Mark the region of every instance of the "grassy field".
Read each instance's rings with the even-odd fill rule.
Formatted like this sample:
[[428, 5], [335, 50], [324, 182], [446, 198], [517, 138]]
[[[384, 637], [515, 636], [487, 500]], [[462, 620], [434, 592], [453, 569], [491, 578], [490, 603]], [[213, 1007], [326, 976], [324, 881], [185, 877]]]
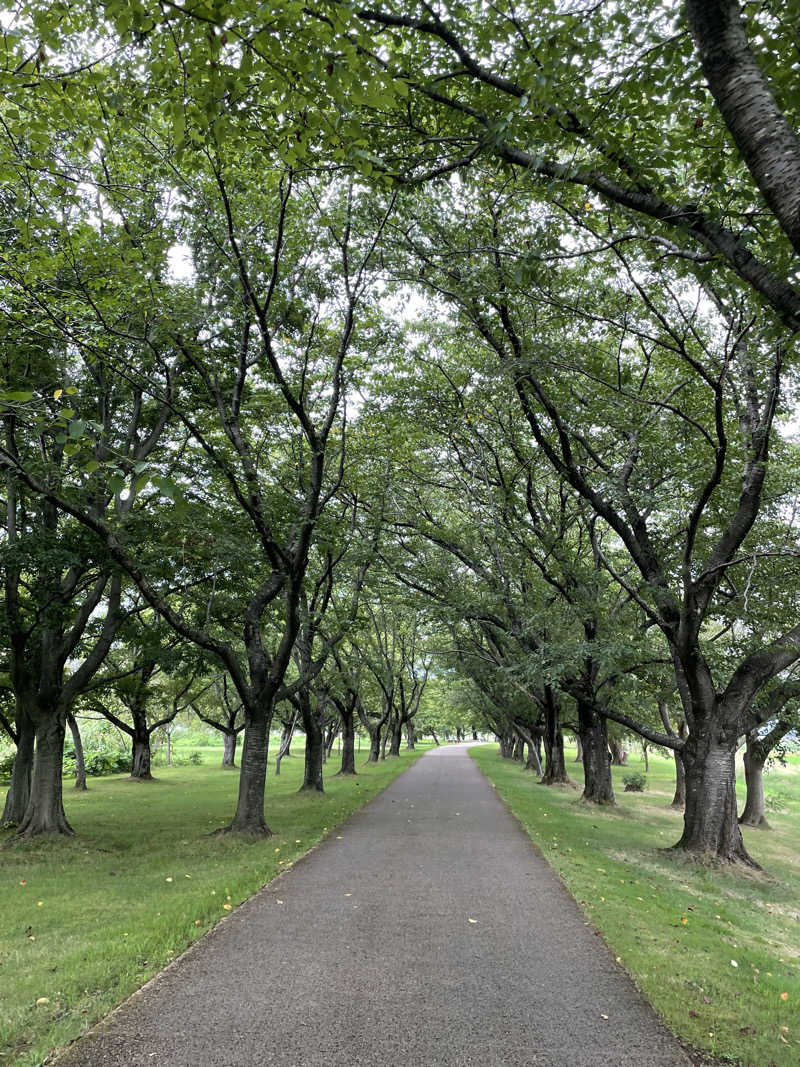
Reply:
[[[673, 762], [651, 757], [646, 793], [623, 793], [622, 777], [644, 765], [630, 756], [631, 768], [614, 768], [617, 809], [596, 809], [580, 803], [578, 789], [542, 787], [517, 764], [502, 759], [494, 746], [471, 749], [471, 754], [579, 902], [586, 918], [600, 931], [616, 956], [670, 1027], [686, 1042], [723, 1060], [753, 1067], [796, 1067], [800, 1062], [800, 756], [790, 756], [788, 766], [765, 774], [766, 793], [780, 799], [786, 811], [768, 814], [772, 830], [744, 829], [747, 848], [769, 874], [764, 876], [697, 867], [664, 850], [679, 838], [683, 815], [669, 808], [674, 782]], [[569, 774], [582, 783], [582, 766], [568, 762]]]
[[157, 768], [157, 782], [142, 784], [121, 776], [89, 779], [89, 792], [79, 794], [65, 787], [66, 813], [78, 836], [68, 840], [37, 840], [0, 852], [0, 882], [3, 902], [0, 918], [0, 1064], [39, 1065], [51, 1050], [67, 1043], [140, 986], [191, 943], [330, 832], [411, 763], [426, 745], [378, 765], [360, 767], [357, 778], [333, 778], [338, 765], [334, 754], [324, 796], [297, 793], [304, 761], [296, 754], [282, 762], [280, 778], [268, 777], [266, 815], [275, 836], [264, 843], [206, 834], [229, 821], [234, 811], [238, 773], [220, 770], [221, 749], [205, 749], [203, 766]]

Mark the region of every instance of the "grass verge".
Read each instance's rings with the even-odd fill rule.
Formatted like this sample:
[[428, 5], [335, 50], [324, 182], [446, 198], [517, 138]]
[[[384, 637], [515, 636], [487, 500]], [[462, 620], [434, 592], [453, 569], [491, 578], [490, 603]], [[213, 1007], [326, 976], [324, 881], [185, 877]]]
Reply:
[[[631, 758], [631, 768], [613, 768], [618, 804], [614, 810], [583, 805], [578, 789], [542, 786], [517, 763], [502, 759], [494, 746], [470, 749], [472, 756], [579, 903], [584, 912], [668, 1026], [690, 1046], [746, 1067], [798, 1067], [800, 1056], [800, 757], [790, 757], [787, 767], [771, 771], [765, 779], [768, 796], [772, 791], [786, 811], [769, 814], [772, 830], [744, 829], [746, 847], [769, 874], [762, 876], [694, 865], [665, 850], [679, 838], [683, 815], [669, 807], [674, 784], [674, 764], [669, 760], [651, 757], [646, 793], [623, 793], [622, 777], [643, 768], [642, 762]], [[569, 761], [568, 771], [582, 785], [582, 767]]]
[[[356, 778], [334, 778], [337, 760], [331, 760], [325, 795], [297, 794], [303, 767], [302, 756], [283, 759], [280, 777], [268, 777], [266, 815], [274, 837], [254, 842], [231, 836], [207, 836], [208, 832], [231, 821], [239, 774], [219, 769], [217, 755], [209, 753], [210, 765], [158, 769], [155, 783], [136, 783], [123, 776], [91, 779], [86, 794], [64, 789], [67, 815], [78, 836], [67, 840], [38, 839], [0, 852], [0, 881], [3, 903], [0, 913], [0, 1064], [39, 1065], [52, 1050], [68, 1043], [108, 1012], [236, 907], [324, 837], [405, 769], [425, 750], [425, 746], [396, 759], [360, 768]], [[0, 842], [12, 835], [4, 830]]]

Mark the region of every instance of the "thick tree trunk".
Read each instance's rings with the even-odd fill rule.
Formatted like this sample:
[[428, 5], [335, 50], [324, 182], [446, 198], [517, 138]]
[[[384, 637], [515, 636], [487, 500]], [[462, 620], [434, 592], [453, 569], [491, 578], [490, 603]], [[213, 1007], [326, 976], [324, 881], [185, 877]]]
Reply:
[[615, 804], [610, 766], [610, 755], [605, 717], [599, 714], [587, 703], [578, 701], [578, 711], [585, 784], [582, 799], [589, 802], [599, 804]]
[[472, 737], [473, 741], [478, 741], [479, 739], [478, 732], [474, 730], [473, 731], [473, 735]]
[[369, 753], [367, 763], [378, 763], [381, 752], [381, 727], [377, 726], [370, 730], [370, 742]]
[[223, 741], [224, 747], [221, 767], [225, 769], [235, 769], [235, 760], [238, 736], [234, 730], [233, 732], [223, 734]]
[[147, 724], [146, 710], [134, 707], [132, 710], [133, 728], [131, 779], [146, 781], [152, 780], [151, 765], [151, 737]]
[[315, 709], [312, 705], [310, 697], [304, 693], [299, 697], [302, 723], [305, 734], [304, 778], [299, 791], [324, 792], [323, 779], [323, 767], [325, 747], [324, 726], [320, 720], [319, 709]]
[[41, 714], [36, 729], [34, 761], [29, 803], [17, 831], [20, 836], [28, 837], [44, 833], [70, 835], [74, 833], [65, 816], [62, 797], [62, 768], [65, 731], [65, 720], [64, 715], [55, 712]]
[[391, 736], [391, 744], [389, 750], [389, 757], [399, 757], [402, 738], [402, 731], [403, 723], [401, 717], [398, 715], [395, 721], [392, 725]]
[[559, 718], [559, 709], [553, 698], [546, 701], [544, 742], [545, 758], [544, 774], [541, 780], [541, 785], [566, 784], [569, 780], [565, 767], [564, 740]]
[[80, 731], [76, 719], [70, 711], [67, 715], [67, 722], [69, 726], [74, 745], [76, 769], [75, 789], [79, 791], [87, 791], [85, 761], [84, 753]]
[[380, 754], [381, 761], [386, 759], [386, 751], [389, 739], [392, 732], [392, 727], [387, 723], [381, 743]]
[[738, 820], [741, 825], [763, 828], [769, 828], [765, 813], [765, 803], [763, 783], [763, 770], [768, 753], [762, 751], [762, 747], [753, 735], [749, 734], [747, 738], [747, 746], [743, 757], [746, 786], [746, 800], [744, 808]]
[[686, 801], [683, 836], [673, 848], [705, 858], [758, 867], [746, 851], [738, 824], [735, 788], [735, 755], [738, 739], [735, 733], [724, 738], [718, 724], [695, 714], [695, 722], [683, 750], [686, 778]]
[[415, 750], [416, 735], [413, 721], [409, 720], [406, 727], [407, 735], [407, 750]]
[[34, 744], [35, 732], [33, 723], [26, 712], [18, 710], [16, 716], [17, 750], [13, 766], [10, 786], [6, 796], [2, 819], [0, 825], [17, 825], [21, 823], [29, 803], [34, 754]]
[[235, 832], [267, 837], [272, 836], [264, 817], [265, 782], [269, 740], [269, 729], [273, 710], [269, 707], [268, 711], [256, 711], [255, 715], [246, 713], [244, 737], [236, 812], [231, 823], [224, 828], [224, 832]]
[[457, 741], [462, 742], [465, 740], [465, 736], [463, 728], [457, 726], [456, 737]]
[[510, 759], [513, 758], [515, 738], [512, 734], [499, 734], [500, 754], [502, 758]]
[[342, 725], [342, 760], [339, 775], [356, 775], [355, 758], [355, 735], [354, 712], [345, 708], [340, 710]]
[[611, 754], [611, 766], [627, 766], [627, 752], [623, 746], [622, 742], [614, 738], [609, 738], [609, 746]]

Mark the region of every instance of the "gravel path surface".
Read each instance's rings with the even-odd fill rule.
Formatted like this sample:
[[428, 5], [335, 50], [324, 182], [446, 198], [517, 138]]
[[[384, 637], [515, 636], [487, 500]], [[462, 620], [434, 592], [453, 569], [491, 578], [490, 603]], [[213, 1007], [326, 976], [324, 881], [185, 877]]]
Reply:
[[688, 1067], [689, 1061], [620, 968], [461, 745], [430, 752], [309, 855], [243, 906], [56, 1061], [59, 1067], [314, 1067], [325, 1064], [441, 1067], [567, 1067], [635, 1065], [639, 1067]]

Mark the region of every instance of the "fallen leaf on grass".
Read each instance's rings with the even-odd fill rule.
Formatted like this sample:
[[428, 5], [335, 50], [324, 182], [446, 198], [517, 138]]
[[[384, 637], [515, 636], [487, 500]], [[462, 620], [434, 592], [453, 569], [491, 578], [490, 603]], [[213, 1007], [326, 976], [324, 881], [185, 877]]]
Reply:
[[226, 903], [226, 904], [223, 905], [223, 909], [226, 910], [232, 910], [232, 905]]
[[782, 992], [780, 995], [780, 999], [784, 1001], [788, 999], [788, 992]]
[[36, 1006], [44, 1006], [49, 1004], [50, 1002], [49, 998], [45, 997], [41, 997], [36, 1000]]

